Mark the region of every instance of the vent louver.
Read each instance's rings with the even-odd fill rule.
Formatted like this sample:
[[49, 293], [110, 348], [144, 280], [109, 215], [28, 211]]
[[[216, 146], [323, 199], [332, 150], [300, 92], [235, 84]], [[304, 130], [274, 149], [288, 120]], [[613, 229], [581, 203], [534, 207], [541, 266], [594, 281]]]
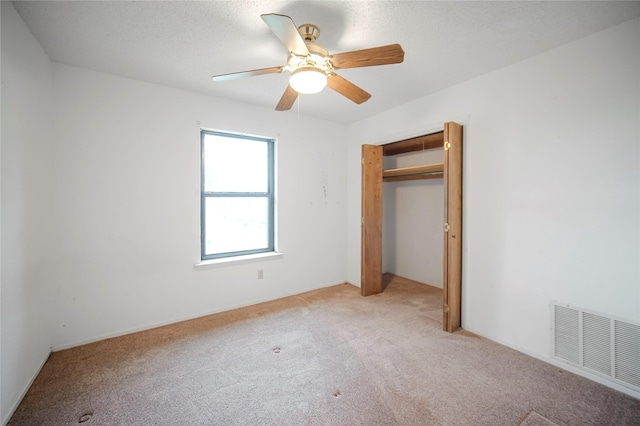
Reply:
[[577, 331], [579, 328], [579, 312], [575, 310], [559, 306], [556, 306], [555, 333], [554, 339], [555, 343], [555, 355], [561, 358], [574, 363], [579, 363], [579, 335]]
[[616, 337], [614, 350], [615, 352], [615, 377], [640, 389], [640, 326], [627, 323], [615, 320], [615, 333]]
[[600, 372], [607, 375], [611, 375], [611, 340], [610, 319], [588, 313], [583, 313], [583, 360], [584, 366]]
[[635, 323], [611, 316], [553, 301], [551, 305], [552, 313], [552, 357], [573, 365], [585, 371], [591, 372], [640, 392], [640, 324]]

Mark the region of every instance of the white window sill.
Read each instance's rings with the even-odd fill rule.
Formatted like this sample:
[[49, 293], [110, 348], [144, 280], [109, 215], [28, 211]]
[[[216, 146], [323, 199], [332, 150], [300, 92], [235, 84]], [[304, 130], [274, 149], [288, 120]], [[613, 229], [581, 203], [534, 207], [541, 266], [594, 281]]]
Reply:
[[259, 261], [276, 259], [284, 257], [284, 253], [278, 252], [266, 252], [264, 253], [260, 253], [248, 255], [206, 260], [204, 260], [194, 265], [196, 270], [214, 268]]

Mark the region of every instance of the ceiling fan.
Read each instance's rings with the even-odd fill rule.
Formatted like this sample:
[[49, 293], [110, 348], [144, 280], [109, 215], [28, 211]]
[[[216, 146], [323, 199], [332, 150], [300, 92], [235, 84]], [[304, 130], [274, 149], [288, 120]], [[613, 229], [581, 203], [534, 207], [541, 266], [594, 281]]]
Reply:
[[404, 60], [404, 52], [399, 44], [394, 44], [366, 49], [330, 55], [326, 49], [316, 42], [320, 32], [319, 28], [312, 24], [304, 24], [296, 28], [295, 24], [289, 16], [277, 14], [264, 14], [260, 16], [290, 52], [286, 65], [212, 76], [213, 81], [224, 81], [253, 76], [276, 73], [291, 72], [288, 86], [276, 107], [278, 111], [289, 110], [295, 102], [299, 93], [307, 94], [320, 92], [326, 85], [359, 105], [372, 97], [369, 93], [337, 74], [334, 70], [400, 63]]

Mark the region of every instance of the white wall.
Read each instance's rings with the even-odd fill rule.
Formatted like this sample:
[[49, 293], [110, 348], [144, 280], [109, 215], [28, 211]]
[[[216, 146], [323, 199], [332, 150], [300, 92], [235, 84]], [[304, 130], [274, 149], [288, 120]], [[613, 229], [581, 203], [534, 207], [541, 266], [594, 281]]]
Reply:
[[47, 265], [50, 246], [51, 179], [52, 129], [51, 113], [52, 101], [51, 62], [24, 24], [10, 2], [1, 2], [2, 77], [1, 152], [1, 292], [1, 352], [0, 385], [1, 389], [0, 422], [6, 421], [49, 354], [52, 341], [50, 323], [52, 315], [52, 293], [47, 276]]
[[640, 184], [640, 23], [638, 18], [543, 54], [351, 125], [348, 130], [348, 281], [359, 284], [360, 230], [360, 144], [379, 143], [416, 134], [446, 120], [464, 123], [463, 308], [463, 327], [542, 358], [550, 356], [549, 301], [558, 300], [640, 322], [639, 234], [640, 230], [639, 188]]
[[[388, 182], [383, 184], [383, 271], [441, 288], [443, 283], [442, 261], [443, 257], [444, 191], [442, 179]], [[439, 163], [443, 163], [444, 153], [442, 148], [420, 151], [384, 157], [384, 169], [395, 168]]]
[[[56, 349], [134, 330], [268, 300], [344, 282], [346, 273], [346, 153], [345, 126], [216, 99], [206, 96], [63, 65], [54, 64], [55, 131], [54, 224], [53, 280], [57, 293], [58, 317], [54, 323]], [[199, 148], [201, 127], [276, 137], [277, 163], [278, 246], [284, 258], [198, 270], [193, 267], [199, 260]], [[257, 269], [264, 269], [264, 280], [257, 280]]]

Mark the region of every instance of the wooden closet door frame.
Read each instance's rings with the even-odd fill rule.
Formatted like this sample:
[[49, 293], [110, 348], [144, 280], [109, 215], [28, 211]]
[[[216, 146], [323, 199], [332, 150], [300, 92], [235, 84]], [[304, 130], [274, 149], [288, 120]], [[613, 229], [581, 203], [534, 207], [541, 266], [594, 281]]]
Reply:
[[[443, 264], [443, 329], [448, 332], [455, 332], [461, 325], [462, 224], [462, 126], [454, 122], [446, 122], [444, 128], [443, 138], [444, 152], [444, 169], [443, 176], [444, 184], [445, 210]], [[382, 223], [383, 145], [362, 145], [362, 205], [361, 228], [361, 292], [364, 297], [382, 292]]]
[[382, 175], [383, 165], [382, 161], [383, 153], [383, 147], [374, 145], [362, 145], [362, 205], [361, 228], [361, 295], [366, 296], [382, 293], [382, 193], [383, 185]]
[[461, 285], [462, 263], [462, 145], [462, 126], [453, 122], [446, 122], [444, 130], [444, 171], [443, 175], [444, 181], [445, 213], [443, 263], [443, 329], [448, 332], [453, 332], [461, 326]]

